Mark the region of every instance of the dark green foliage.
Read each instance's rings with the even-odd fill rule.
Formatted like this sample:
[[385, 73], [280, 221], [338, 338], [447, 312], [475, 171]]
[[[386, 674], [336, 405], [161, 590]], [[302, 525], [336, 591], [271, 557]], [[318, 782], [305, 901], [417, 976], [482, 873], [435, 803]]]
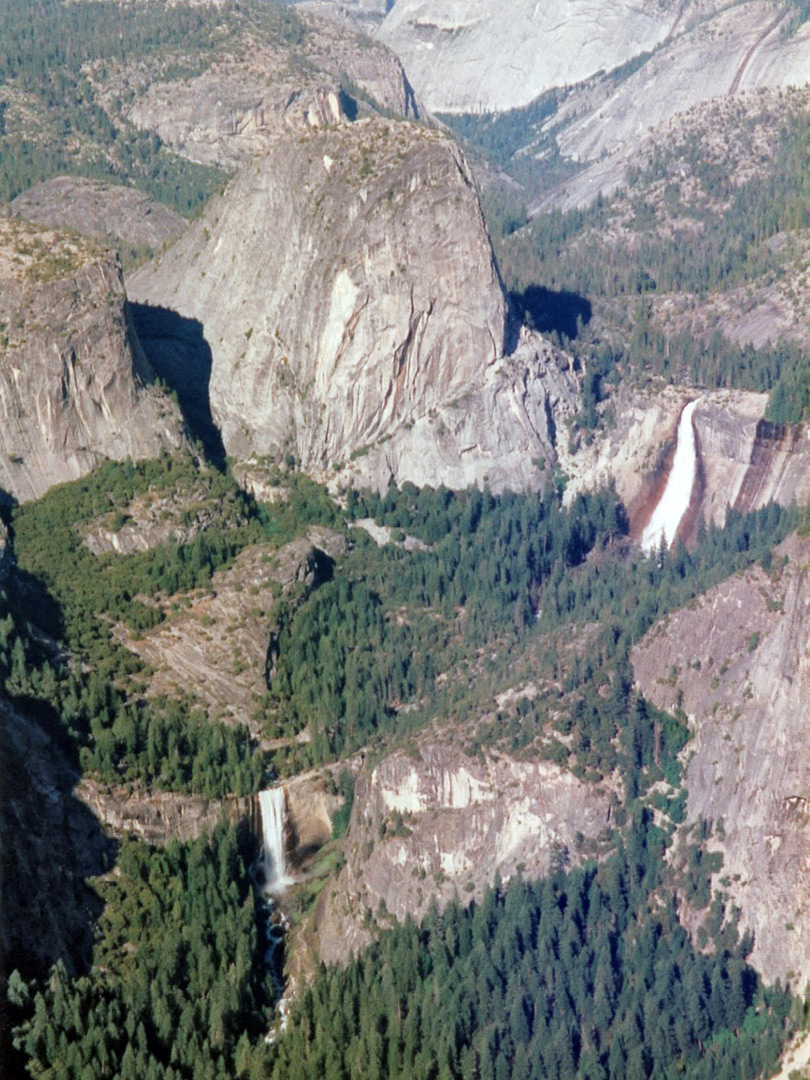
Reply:
[[[410, 533], [428, 546], [422, 551], [358, 540], [353, 552], [338, 565], [334, 578], [297, 607], [279, 611], [278, 657], [269, 689], [276, 717], [267, 734], [292, 734], [308, 724], [312, 739], [307, 751], [313, 764], [346, 753], [375, 737], [395, 734], [401, 738], [433, 716], [461, 716], [482, 708], [473, 688], [467, 698], [455, 679], [437, 683], [437, 676], [466, 663], [483, 645], [526, 645], [540, 633], [553, 634], [570, 623], [602, 624], [602, 632], [590, 634], [586, 657], [565, 661], [562, 690], [552, 689], [504, 724], [501, 716], [479, 726], [476, 745], [501, 744], [512, 753], [539, 754], [595, 780], [618, 767], [623, 772], [630, 801], [664, 776], [677, 785], [677, 756], [689, 735], [684, 722], [655, 710], [632, 692], [627, 665], [628, 650], [658, 618], [742, 567], [760, 559], [798, 523], [798, 513], [774, 506], [744, 517], [730, 510], [726, 530], [706, 529], [692, 552], [679, 545], [659, 558], [648, 558], [624, 540], [624, 509], [611, 491], [580, 498], [563, 510], [557, 494], [493, 497], [489, 492], [420, 491], [408, 483], [381, 496], [349, 492], [348, 513], [357, 518], [372, 516], [400, 537]], [[559, 665], [548, 648], [542, 672], [557, 686]], [[549, 731], [549, 714], [561, 714], [554, 724], [560, 734], [573, 736], [568, 746]]]
[[523, 149], [536, 130], [556, 111], [559, 101], [558, 90], [551, 90], [526, 106], [497, 113], [477, 114], [438, 114], [439, 118], [453, 130], [455, 134], [472, 143], [483, 151], [492, 162], [508, 169], [513, 162], [514, 155]]
[[279, 611], [279, 657], [270, 687], [282, 722], [296, 731], [308, 723], [312, 734], [311, 755], [315, 762], [353, 750], [377, 733], [400, 730], [408, 721], [400, 717], [400, 706], [433, 696], [436, 679], [453, 648], [481, 645], [508, 631], [523, 633], [534, 624], [537, 600], [553, 569], [577, 566], [596, 545], [604, 545], [626, 528], [620, 503], [613, 491], [578, 497], [570, 509], [562, 510], [557, 493], [492, 496], [489, 492], [418, 489], [406, 483], [401, 491], [391, 488], [385, 498], [349, 493], [349, 514], [359, 517], [373, 515], [398, 529], [415, 533], [429, 547], [411, 552], [391, 544], [380, 550], [369, 541], [359, 543], [334, 580], [311, 594], [294, 612]]
[[[729, 288], [753, 279], [770, 264], [771, 254], [763, 243], [780, 232], [807, 228], [810, 223], [810, 116], [796, 116], [785, 122], [776, 156], [766, 173], [737, 186], [730, 172], [703, 160], [701, 142], [694, 140], [692, 155], [680, 148], [686, 170], [705, 186], [713, 201], [731, 203], [721, 211], [690, 206], [683, 211], [705, 227], [678, 236], [676, 243], [656, 230], [657, 216], [649, 204], [637, 203], [632, 244], [605, 248], [605, 257], [598, 257], [599, 233], [613, 217], [615, 200], [599, 198], [590, 209], [542, 214], [504, 249], [508, 281], [516, 290], [537, 283], [591, 297], [678, 291], [699, 293]], [[657, 149], [650, 164], [630, 178], [630, 185], [650, 185], [667, 178], [675, 160], [666, 148]]]
[[620, 1080], [683, 1076], [695, 1080], [752, 1080], [773, 1067], [788, 1032], [789, 996], [778, 987], [766, 989], [745, 961], [752, 941], [738, 939], [734, 926], [714, 919], [712, 949], [696, 951], [677, 918], [677, 900], [663, 859], [664, 837], [651, 823], [648, 810], [635, 816], [627, 843], [605, 861], [529, 883], [517, 878], [486, 893], [481, 903], [465, 909], [453, 902], [441, 913], [433, 907], [421, 929], [410, 922], [383, 933], [379, 942], [344, 968], [328, 968], [295, 1006], [290, 1026], [274, 1052], [272, 1078], [348, 1078], [359, 1075], [407, 1080], [518, 1077], [534, 1080]]
[[31, 1018], [16, 1031], [16, 1043], [26, 1054], [31, 1074], [70, 1080], [116, 1077], [143, 1080], [230, 1078], [242, 1074], [263, 1033], [262, 1013], [272, 1001], [261, 965], [253, 901], [243, 859], [248, 850], [233, 828], [218, 827], [209, 845], [205, 838], [183, 846], [174, 841], [161, 852], [134, 841], [124, 842], [115, 874], [96, 883], [107, 904], [99, 926], [93, 969], [89, 975], [69, 980], [61, 963], [54, 968], [46, 986], [35, 993]]
[[338, 788], [343, 798], [342, 806], [332, 815], [332, 826], [333, 838], [337, 839], [344, 835], [348, 825], [354, 800], [355, 784], [353, 774], [346, 769], [339, 775]]
[[[606, 230], [626, 193], [611, 199], [598, 198], [590, 209], [542, 214], [513, 236], [499, 226], [503, 214], [497, 207], [491, 223], [497, 244], [505, 280], [518, 297], [540, 287], [548, 296], [575, 297], [582, 303], [622, 304], [631, 325], [611, 334], [611, 344], [587, 334], [582, 339], [561, 324], [565, 344], [576, 336], [578, 352], [589, 355], [588, 372], [597, 364], [602, 378], [616, 367], [627, 377], [641, 370], [702, 387], [735, 387], [773, 393], [767, 417], [778, 422], [795, 422], [810, 418], [810, 364], [802, 347], [783, 342], [758, 348], [739, 345], [720, 334], [662, 331], [651, 326], [648, 295], [676, 292], [704, 295], [783, 274], [791, 256], [790, 245], [772, 246], [772, 238], [807, 228], [810, 223], [810, 117], [794, 116], [784, 122], [774, 161], [764, 174], [737, 185], [732, 171], [707, 158], [702, 141], [696, 135], [674, 148], [657, 148], [649, 164], [629, 178], [629, 192], [667, 183], [668, 196], [663, 210], [636, 196], [632, 226], [625, 241]], [[681, 175], [690, 175], [706, 194], [706, 205], [681, 205], [679, 184]], [[690, 223], [673, 238], [669, 229], [658, 230], [661, 213]], [[579, 426], [592, 427], [596, 418], [589, 397]]]
[[607, 625], [609, 634], [626, 642], [638, 641], [657, 618], [684, 604], [738, 570], [759, 561], [799, 523], [800, 513], [796, 507], [782, 507], [770, 502], [764, 509], [744, 514], [729, 508], [724, 529], [700, 527], [697, 545], [690, 551], [681, 543], [645, 559], [640, 552], [628, 553], [630, 557], [598, 560], [568, 575], [555, 570], [543, 595], [542, 627], [552, 629], [564, 621], [599, 621]]
[[15, 622], [6, 592], [0, 590], [0, 686], [71, 754], [77, 752], [82, 769], [109, 784], [134, 783], [186, 793], [196, 792], [216, 799], [232, 792], [243, 796], [259, 790], [265, 780], [266, 756], [255, 749], [244, 726], [227, 726], [209, 719], [202, 710], [193, 708], [186, 700], [132, 698], [97, 670], [75, 674], [45, 659], [24, 621]]
[[[122, 620], [135, 632], [144, 631], [164, 617], [149, 598], [208, 585], [212, 574], [251, 542], [286, 542], [309, 521], [333, 522], [334, 509], [322, 490], [304, 478], [289, 477], [290, 501], [275, 507], [259, 508], [238, 490], [230, 477], [200, 467], [188, 456], [137, 463], [108, 463], [83, 480], [53, 488], [42, 500], [17, 508], [12, 522], [18, 568], [0, 605], [0, 674], [10, 695], [24, 699], [71, 749], [78, 747], [81, 766], [108, 783], [124, 782], [220, 797], [230, 792], [245, 794], [258, 790], [266, 776], [266, 755], [255, 750], [244, 726], [223, 726], [185, 700], [141, 699], [130, 677], [141, 669], [139, 659], [111, 639], [113, 621]], [[96, 519], [112, 530], [126, 518], [123, 511], [135, 497], [146, 495], [195, 499], [216, 514], [216, 525], [199, 533], [190, 545], [164, 544], [138, 554], [96, 556], [82, 543], [83, 529]], [[28, 635], [16, 630], [31, 619], [82, 661], [73, 671], [44, 657]]]
[[[49, 625], [49, 611], [37, 611], [40, 625], [58, 637], [63, 631], [68, 645], [89, 659], [101, 660], [108, 651], [110, 620], [124, 620], [134, 631], [142, 631], [162, 620], [160, 611], [143, 603], [144, 598], [194, 589], [208, 583], [214, 570], [228, 563], [246, 544], [264, 539], [265, 533], [249, 503], [230, 478], [210, 469], [203, 475], [190, 456], [164, 457], [152, 462], [107, 463], [82, 480], [54, 487], [41, 500], [16, 508], [13, 519], [15, 552], [20, 569], [41, 584], [60, 605], [62, 626]], [[83, 542], [83, 532], [96, 518], [112, 529], [120, 520], [119, 514], [137, 495], [194, 494], [200, 486], [198, 501], [218, 509], [218, 526], [198, 533], [192, 543], [180, 546], [170, 542], [136, 554], [95, 556]]]

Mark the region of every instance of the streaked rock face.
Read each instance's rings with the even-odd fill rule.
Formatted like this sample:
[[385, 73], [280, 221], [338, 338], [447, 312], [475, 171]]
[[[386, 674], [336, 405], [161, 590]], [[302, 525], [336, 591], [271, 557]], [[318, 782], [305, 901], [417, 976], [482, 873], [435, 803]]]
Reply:
[[0, 489], [21, 501], [40, 497], [51, 485], [82, 476], [105, 459], [148, 458], [183, 444], [182, 423], [177, 407], [151, 383], [153, 376], [128, 322], [120, 264], [114, 254], [101, 252], [77, 240], [68, 240], [20, 222], [0, 218]]
[[736, 390], [720, 390], [703, 393], [681, 387], [660, 387], [651, 393], [624, 388], [614, 398], [616, 421], [605, 437], [571, 455], [563, 444], [559, 448], [562, 469], [571, 477], [565, 496], [570, 500], [579, 492], [613, 481], [628, 509], [633, 537], [640, 537], [664, 486], [674, 450], [678, 417], [688, 401], [700, 397], [693, 416], [698, 458], [698, 477], [688, 515], [680, 532], [688, 541], [702, 513], [706, 522], [723, 526], [729, 505], [744, 513], [764, 507], [771, 500], [784, 505], [803, 502], [810, 492], [810, 427], [806, 425], [775, 425], [763, 420], [768, 395]]
[[807, 720], [810, 697], [810, 582], [807, 571], [810, 560], [810, 542], [791, 537], [777, 550], [772, 574], [757, 566], [728, 580], [657, 625], [633, 651], [632, 664], [642, 692], [660, 707], [671, 709], [680, 701], [695, 735], [686, 775], [689, 821], [703, 817], [719, 827], [715, 844], [724, 854], [724, 866], [716, 877], [742, 911], [742, 925], [754, 931], [753, 963], [771, 980], [794, 974], [800, 989], [810, 974], [810, 736]]
[[574, 2], [561, 7], [524, 0], [509, 5], [508, 13], [488, 0], [397, 0], [378, 31], [381, 38], [396, 52], [429, 108], [435, 111], [500, 111], [524, 105], [551, 87], [575, 84], [601, 70], [610, 70], [638, 53], [652, 48], [667, 37], [678, 15], [679, 5], [651, 3], [632, 4], [621, 0], [597, 5]]
[[165, 306], [200, 324], [211, 352], [210, 405], [227, 451], [235, 457], [291, 454], [312, 476], [386, 486], [390, 479], [459, 486], [486, 479], [494, 488], [539, 483], [545, 469], [553, 464], [554, 425], [575, 410], [578, 389], [565, 357], [529, 334], [517, 343], [473, 183], [460, 150], [442, 134], [407, 124], [370, 120], [281, 142], [240, 174], [226, 192], [170, 251], [132, 276], [130, 292], [140, 303]]
[[450, 746], [425, 738], [414, 755], [395, 751], [369, 772], [358, 776], [351, 822], [345, 846], [346, 862], [319, 918], [319, 950], [323, 960], [343, 959], [370, 937], [362, 925], [367, 908], [376, 913], [381, 906], [402, 921], [408, 915], [421, 920], [434, 898], [441, 905], [456, 896], [479, 896], [498, 872], [505, 880], [520, 868], [530, 877], [547, 873], [555, 850], [566, 849], [574, 858], [577, 832], [593, 840], [609, 824], [609, 785], [586, 784], [553, 764], [519, 762], [498, 754], [475, 759]]

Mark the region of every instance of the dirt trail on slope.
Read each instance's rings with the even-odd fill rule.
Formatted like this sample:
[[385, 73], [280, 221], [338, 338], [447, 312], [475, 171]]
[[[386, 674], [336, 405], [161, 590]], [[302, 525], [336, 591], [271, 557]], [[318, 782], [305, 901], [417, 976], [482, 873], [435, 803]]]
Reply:
[[738, 90], [744, 73], [753, 57], [769, 35], [776, 29], [785, 17], [786, 13], [782, 11], [762, 32], [746, 53], [735, 75], [728, 93], [733, 96]]

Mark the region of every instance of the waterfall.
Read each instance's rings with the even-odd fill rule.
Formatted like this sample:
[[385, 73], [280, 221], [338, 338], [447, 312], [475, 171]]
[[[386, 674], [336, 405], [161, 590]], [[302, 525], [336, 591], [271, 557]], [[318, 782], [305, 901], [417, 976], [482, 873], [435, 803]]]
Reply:
[[695, 399], [683, 409], [678, 427], [676, 451], [665, 489], [642, 536], [641, 545], [647, 554], [659, 547], [662, 537], [668, 547], [672, 543], [679, 525], [689, 505], [694, 483], [696, 468], [696, 441], [691, 417], [700, 399]]
[[293, 880], [286, 875], [284, 847], [285, 843], [286, 799], [283, 786], [260, 791], [259, 795], [263, 840], [263, 854], [265, 878], [265, 892], [281, 893]]

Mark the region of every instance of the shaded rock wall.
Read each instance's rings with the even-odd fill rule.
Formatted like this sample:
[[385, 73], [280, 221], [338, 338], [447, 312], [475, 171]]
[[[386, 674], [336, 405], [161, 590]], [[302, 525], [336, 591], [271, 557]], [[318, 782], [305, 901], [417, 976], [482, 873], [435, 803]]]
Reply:
[[106, 871], [114, 860], [115, 844], [105, 835], [100, 821], [74, 793], [77, 778], [65, 760], [64, 750], [55, 744], [38, 724], [20, 714], [4, 698], [0, 698], [0, 951], [0, 976], [18, 967], [24, 976], [44, 976], [51, 965], [61, 958], [72, 973], [82, 969], [89, 963], [93, 940], [93, 923], [101, 907], [98, 896], [85, 884], [85, 877]]

